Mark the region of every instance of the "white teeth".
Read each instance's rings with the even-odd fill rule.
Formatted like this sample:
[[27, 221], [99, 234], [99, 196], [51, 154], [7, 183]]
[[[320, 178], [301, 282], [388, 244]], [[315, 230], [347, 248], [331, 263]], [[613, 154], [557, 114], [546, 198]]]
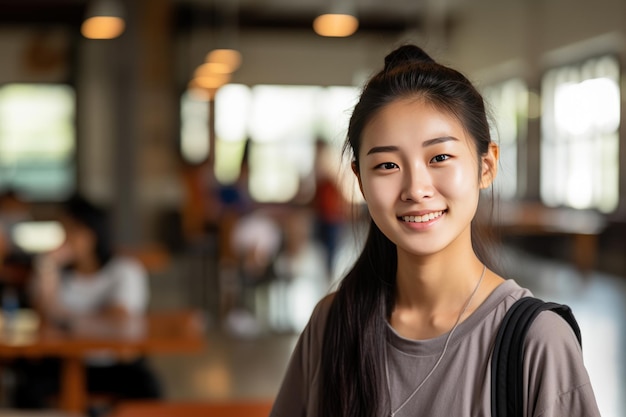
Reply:
[[443, 213], [443, 211], [436, 211], [438, 212], [433, 212], [420, 216], [404, 216], [403, 215], [402, 220], [406, 222], [412, 222], [417, 223], [426, 222], [434, 219], [441, 216]]

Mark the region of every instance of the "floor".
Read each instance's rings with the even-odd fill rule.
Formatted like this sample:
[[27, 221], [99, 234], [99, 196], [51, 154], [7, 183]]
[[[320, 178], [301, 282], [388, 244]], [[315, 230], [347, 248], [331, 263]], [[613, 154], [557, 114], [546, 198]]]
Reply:
[[[622, 395], [626, 387], [626, 361], [622, 352], [626, 352], [626, 277], [613, 276], [597, 272], [582, 274], [567, 263], [534, 257], [520, 251], [508, 248], [500, 255], [501, 265], [510, 277], [533, 291], [537, 297], [571, 305], [582, 329], [584, 359], [592, 381], [601, 413], [605, 417], [626, 417], [626, 397]], [[153, 358], [154, 366], [163, 379], [168, 397], [174, 399], [271, 398], [276, 394], [291, 351], [297, 339], [296, 333], [259, 332], [249, 337], [236, 336], [226, 330], [207, 314], [209, 344], [206, 351], [194, 356], [166, 356]], [[172, 273], [153, 277], [153, 303], [155, 307], [173, 307], [186, 304], [185, 295], [190, 293], [182, 287], [190, 284], [188, 279], [176, 279]]]

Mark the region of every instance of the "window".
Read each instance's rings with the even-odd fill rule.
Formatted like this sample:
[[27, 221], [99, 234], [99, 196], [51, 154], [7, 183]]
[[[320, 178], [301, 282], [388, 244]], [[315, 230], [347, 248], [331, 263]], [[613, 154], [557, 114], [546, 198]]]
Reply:
[[[286, 202], [293, 198], [300, 189], [302, 182], [310, 178], [314, 168], [315, 144], [316, 139], [326, 140], [338, 151], [344, 139], [351, 110], [358, 97], [358, 89], [354, 87], [341, 87], [257, 85], [251, 88], [243, 85], [229, 84], [219, 89], [215, 97], [215, 177], [222, 183], [232, 183], [238, 176], [245, 142], [250, 139], [249, 156], [249, 180], [251, 197], [260, 202]], [[188, 153], [202, 161], [208, 153], [207, 103], [193, 102], [191, 97], [183, 96], [183, 128], [181, 135], [183, 145], [195, 150]], [[193, 125], [193, 137], [188, 133]], [[184, 110], [193, 104], [193, 110]], [[189, 162], [193, 162], [193, 158], [185, 157]], [[199, 142], [195, 146], [189, 142]]]
[[209, 111], [207, 102], [189, 92], [185, 92], [181, 99], [181, 128], [180, 151], [184, 160], [190, 163], [195, 164], [205, 161], [209, 154], [209, 136], [208, 125]]
[[526, 86], [521, 79], [512, 79], [485, 88], [484, 95], [494, 119], [491, 124], [491, 137], [500, 145], [500, 158], [499, 169], [494, 186], [495, 191], [502, 199], [511, 199], [521, 196], [525, 190], [525, 172], [520, 169], [526, 165], [522, 162], [518, 152], [520, 141], [525, 140], [526, 124], [528, 113], [528, 94]]
[[608, 213], [614, 210], [618, 203], [619, 153], [620, 95], [619, 78], [620, 72], [617, 60], [610, 55], [585, 61], [578, 65], [572, 65], [554, 69], [546, 73], [542, 82], [542, 106], [543, 112], [541, 146], [541, 198], [546, 205], [553, 206], [561, 205], [581, 209], [596, 209]]
[[75, 95], [73, 88], [65, 85], [43, 84], [8, 84], [0, 87], [0, 189], [13, 188], [30, 200], [62, 200], [75, 190]]

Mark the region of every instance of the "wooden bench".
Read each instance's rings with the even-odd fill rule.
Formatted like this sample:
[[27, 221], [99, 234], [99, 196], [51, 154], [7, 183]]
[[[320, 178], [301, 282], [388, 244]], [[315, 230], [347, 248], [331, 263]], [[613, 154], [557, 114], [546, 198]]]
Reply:
[[108, 417], [268, 417], [274, 400], [248, 400], [221, 402], [197, 401], [190, 402], [182, 401], [164, 401], [155, 400], [151, 401], [135, 401], [123, 402], [116, 407]]

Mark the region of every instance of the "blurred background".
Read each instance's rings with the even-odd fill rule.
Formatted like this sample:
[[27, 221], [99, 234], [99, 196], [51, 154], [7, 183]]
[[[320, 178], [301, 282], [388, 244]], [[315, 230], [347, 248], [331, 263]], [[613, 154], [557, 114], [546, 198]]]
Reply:
[[[621, 0], [504, 0], [0, 0], [0, 233], [0, 275], [5, 294], [16, 289], [21, 307], [28, 307], [28, 289], [34, 258], [58, 246], [66, 235], [56, 215], [57, 206], [77, 192], [109, 211], [116, 250], [141, 262], [147, 272], [150, 292], [148, 312], [190, 309], [202, 313], [207, 344], [200, 353], [150, 356], [151, 364], [163, 385], [163, 402], [272, 402], [292, 349], [316, 302], [331, 289], [356, 255], [363, 229], [358, 215], [362, 210], [342, 148], [348, 117], [364, 81], [382, 65], [384, 55], [403, 42], [416, 42], [435, 58], [464, 72], [482, 90], [491, 111], [494, 137], [501, 145], [501, 166], [494, 193], [498, 200], [491, 224], [485, 223], [505, 244], [498, 250], [496, 267], [543, 298], [570, 304], [582, 327], [585, 358], [603, 417], [626, 417], [626, 361], [623, 356], [626, 340], [626, 127], [620, 122], [624, 111], [624, 64], [626, 60], [626, 3]], [[8, 357], [2, 357], [1, 415], [21, 415], [10, 403], [15, 380]], [[39, 413], [58, 413], [53, 406]]]

